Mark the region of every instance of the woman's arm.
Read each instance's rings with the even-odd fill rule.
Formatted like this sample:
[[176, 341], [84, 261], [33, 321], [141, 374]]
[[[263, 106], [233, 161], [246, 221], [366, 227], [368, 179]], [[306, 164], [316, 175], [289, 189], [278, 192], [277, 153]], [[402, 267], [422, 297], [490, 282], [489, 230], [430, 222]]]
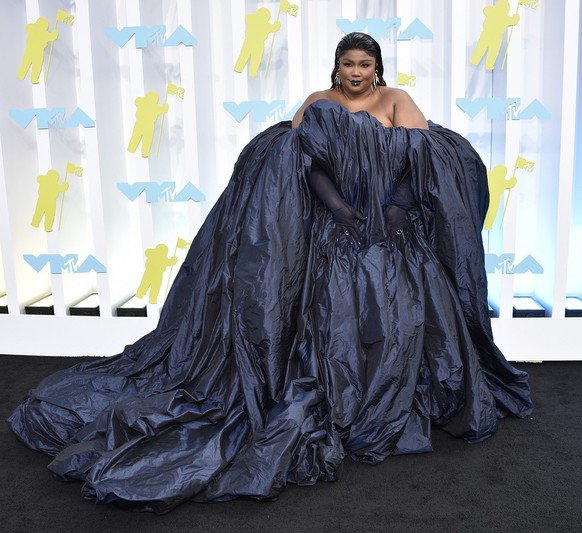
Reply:
[[345, 202], [340, 195], [335, 186], [325, 172], [315, 164], [311, 168], [309, 179], [311, 187], [317, 196], [324, 204], [331, 213], [335, 224], [341, 228], [346, 234], [355, 238], [357, 243], [360, 244], [362, 240], [362, 233], [360, 229], [360, 223], [366, 220], [365, 215], [352, 207]]

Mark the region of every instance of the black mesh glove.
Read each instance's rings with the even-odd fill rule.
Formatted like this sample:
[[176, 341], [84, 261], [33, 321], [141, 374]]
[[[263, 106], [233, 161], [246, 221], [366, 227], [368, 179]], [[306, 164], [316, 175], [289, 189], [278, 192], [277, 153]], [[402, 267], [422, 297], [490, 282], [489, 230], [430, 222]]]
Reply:
[[362, 240], [362, 233], [359, 226], [361, 222], [367, 219], [362, 213], [345, 203], [332, 182], [324, 172], [319, 167], [313, 166], [310, 175], [310, 183], [313, 190], [317, 196], [326, 206], [332, 214], [333, 219], [337, 226], [349, 236], [353, 236], [360, 244]]
[[391, 205], [384, 209], [384, 216], [389, 235], [393, 238], [397, 236], [401, 236], [409, 230], [411, 223], [409, 215], [407, 210], [395, 205]]
[[384, 210], [384, 216], [389, 235], [393, 238], [405, 234], [410, 229], [411, 223], [409, 211], [414, 205], [414, 198], [406, 175], [397, 186], [394, 192], [389, 199], [389, 203]]

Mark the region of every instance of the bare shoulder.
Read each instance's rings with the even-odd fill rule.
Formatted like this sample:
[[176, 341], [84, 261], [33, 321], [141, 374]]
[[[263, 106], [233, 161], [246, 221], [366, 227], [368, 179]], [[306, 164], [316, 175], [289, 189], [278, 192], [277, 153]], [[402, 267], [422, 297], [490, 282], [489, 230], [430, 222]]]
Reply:
[[411, 128], [415, 128], [428, 129], [428, 124], [422, 112], [409, 94], [405, 91], [399, 88], [385, 88], [387, 104], [392, 107], [393, 118], [392, 121], [394, 126], [403, 126]]
[[301, 106], [303, 110], [316, 101], [324, 99], [329, 100], [333, 99], [333, 90], [329, 89], [325, 90], [317, 91], [308, 96]]
[[306, 108], [310, 105], [316, 101], [324, 99], [329, 100], [333, 99], [333, 89], [328, 89], [326, 90], [316, 91], [308, 96], [305, 100], [302, 105], [297, 111], [294, 116], [292, 120], [292, 127], [295, 128], [300, 124], [304, 113]]
[[393, 105], [400, 105], [404, 106], [409, 105], [415, 105], [413, 99], [407, 92], [402, 89], [398, 88], [386, 87], [381, 87], [382, 92], [382, 96], [386, 103]]

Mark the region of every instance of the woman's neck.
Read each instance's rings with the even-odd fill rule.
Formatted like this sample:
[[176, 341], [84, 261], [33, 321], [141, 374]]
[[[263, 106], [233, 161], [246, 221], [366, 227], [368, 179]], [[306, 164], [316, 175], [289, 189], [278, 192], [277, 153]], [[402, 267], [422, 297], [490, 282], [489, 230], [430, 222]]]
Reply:
[[374, 96], [375, 91], [369, 90], [364, 93], [358, 94], [349, 94], [344, 90], [340, 88], [338, 91], [340, 96], [344, 98], [348, 103], [355, 104], [359, 104], [368, 103], [370, 99]]

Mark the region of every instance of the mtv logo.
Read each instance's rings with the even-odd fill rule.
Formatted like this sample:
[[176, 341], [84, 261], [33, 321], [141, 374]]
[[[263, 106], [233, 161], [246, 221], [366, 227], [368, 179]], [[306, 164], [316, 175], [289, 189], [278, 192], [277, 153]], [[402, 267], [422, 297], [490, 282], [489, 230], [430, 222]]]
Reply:
[[37, 129], [47, 129], [51, 125], [58, 128], [73, 128], [80, 125], [86, 128], [91, 128], [95, 127], [95, 121], [88, 116], [82, 109], [76, 108], [67, 119], [65, 108], [31, 108], [22, 110], [16, 109], [10, 109], [9, 114], [22, 128], [26, 128], [36, 117], [37, 123]]
[[231, 101], [227, 101], [223, 102], [223, 107], [234, 117], [237, 122], [242, 122], [248, 115], [253, 122], [264, 122], [271, 118], [278, 120], [291, 120], [296, 112], [300, 107], [302, 103], [300, 100], [290, 111], [287, 111], [286, 101], [282, 100], [277, 100], [269, 102], [261, 100], [254, 100], [250, 101], [244, 101], [239, 104]]
[[106, 35], [112, 40], [121, 48], [127, 44], [131, 38], [135, 36], [135, 44], [136, 48], [141, 49], [145, 48], [150, 44], [166, 47], [182, 45], [187, 46], [196, 46], [197, 40], [181, 25], [176, 28], [169, 38], [164, 40], [166, 29], [166, 25], [155, 25], [151, 27], [143, 26], [137, 26], [125, 27], [120, 29], [114, 28], [105, 28]]
[[397, 33], [401, 25], [401, 18], [392, 17], [388, 19], [368, 18], [357, 18], [353, 22], [348, 19], [337, 19], [336, 23], [342, 32], [346, 34], [353, 32], [364, 32], [368, 34], [378, 41], [386, 37], [392, 40], [403, 41], [409, 41], [416, 38], [433, 40], [433, 32], [421, 21], [417, 18], [399, 34]]
[[117, 183], [117, 187], [124, 196], [133, 202], [145, 191], [147, 203], [156, 203], [160, 200], [168, 202], [184, 202], [189, 201], [202, 202], [206, 199], [204, 194], [190, 182], [186, 183], [182, 189], [178, 192], [176, 190], [176, 182], [165, 181], [160, 183], [156, 182], [138, 182], [131, 184], [124, 182]]
[[505, 118], [509, 120], [529, 120], [535, 118], [546, 120], [552, 117], [547, 109], [539, 100], [535, 99], [525, 108], [521, 109], [521, 98], [515, 97], [504, 98], [495, 97], [493, 98], [475, 98], [477, 99], [459, 98], [456, 99], [457, 106], [464, 112], [473, 118], [483, 110], [487, 109], [487, 118], [490, 120], [501, 118]]
[[491, 253], [485, 253], [485, 268], [487, 274], [493, 274], [500, 272], [503, 274], [524, 274], [528, 272], [535, 274], [543, 274], [545, 269], [530, 255], [526, 256], [522, 261], [516, 264], [515, 259], [515, 254], [511, 253], [506, 253], [499, 255]]
[[37, 256], [30, 254], [24, 254], [23, 258], [35, 271], [40, 272], [49, 263], [51, 274], [62, 274], [63, 272], [72, 273], [86, 273], [93, 271], [100, 273], [105, 273], [107, 268], [93, 256], [89, 255], [81, 264], [78, 260], [78, 254], [72, 254], [61, 255], [55, 254], [41, 254]]

